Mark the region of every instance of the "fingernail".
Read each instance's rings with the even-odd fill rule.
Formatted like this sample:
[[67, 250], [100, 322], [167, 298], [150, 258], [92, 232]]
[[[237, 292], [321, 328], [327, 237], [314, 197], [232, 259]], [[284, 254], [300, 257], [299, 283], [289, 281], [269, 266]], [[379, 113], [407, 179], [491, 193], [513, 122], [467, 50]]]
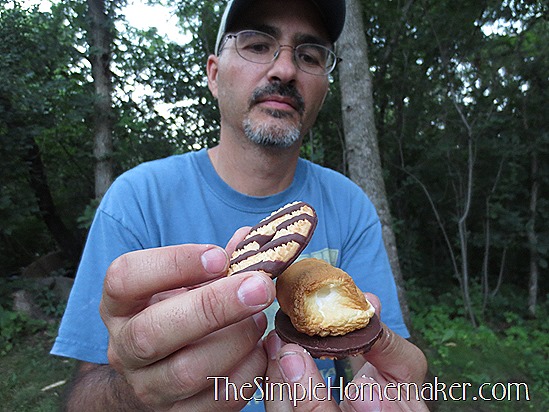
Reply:
[[214, 247], [204, 252], [201, 257], [202, 264], [204, 268], [208, 273], [213, 274], [218, 274], [224, 272], [226, 268], [228, 262], [228, 258], [227, 254], [223, 249], [218, 247]]
[[268, 303], [270, 299], [270, 295], [266, 284], [263, 278], [259, 275], [254, 275], [245, 279], [240, 286], [237, 293], [239, 300], [246, 305], [252, 307], [262, 306]]
[[274, 331], [267, 336], [266, 343], [266, 345], [267, 353], [270, 359], [271, 360], [275, 360], [278, 352], [283, 345], [284, 343]]
[[303, 354], [295, 352], [287, 352], [282, 354], [278, 361], [279, 367], [285, 379], [290, 382], [298, 382], [303, 376], [305, 372], [305, 362], [303, 358]]

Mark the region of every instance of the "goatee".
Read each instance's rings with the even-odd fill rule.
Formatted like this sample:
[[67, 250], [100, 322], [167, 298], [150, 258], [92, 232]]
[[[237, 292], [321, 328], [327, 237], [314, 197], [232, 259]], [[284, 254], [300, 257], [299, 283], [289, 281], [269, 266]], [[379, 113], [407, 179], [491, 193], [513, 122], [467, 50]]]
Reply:
[[272, 148], [286, 148], [290, 147], [300, 139], [301, 123], [297, 126], [293, 126], [281, 127], [277, 125], [263, 123], [259, 124], [255, 124], [248, 118], [243, 121], [245, 135], [246, 135], [249, 140], [259, 145]]
[[[287, 148], [299, 141], [302, 127], [301, 121], [296, 125], [282, 125], [267, 123], [254, 124], [250, 118], [246, 118], [243, 122], [244, 131], [249, 140], [259, 145], [271, 148]], [[304, 100], [297, 90], [291, 85], [284, 84], [276, 82], [255, 90], [250, 101], [250, 108], [262, 99], [269, 96], [278, 96], [291, 98], [294, 106], [300, 115], [304, 113]], [[279, 110], [268, 110], [265, 112], [275, 119], [282, 119], [291, 115], [286, 112]]]

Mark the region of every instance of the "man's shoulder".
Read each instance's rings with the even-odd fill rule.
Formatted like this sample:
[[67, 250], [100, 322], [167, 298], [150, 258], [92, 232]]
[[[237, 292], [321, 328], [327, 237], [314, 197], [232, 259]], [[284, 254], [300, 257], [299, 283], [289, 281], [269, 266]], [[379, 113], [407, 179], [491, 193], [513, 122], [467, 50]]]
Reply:
[[104, 197], [101, 208], [108, 209], [109, 205], [113, 204], [115, 208], [119, 208], [121, 202], [124, 204], [130, 203], [133, 198], [137, 202], [141, 199], [146, 198], [150, 199], [152, 193], [156, 194], [153, 198], [160, 201], [164, 194], [168, 193], [188, 181], [192, 181], [192, 176], [195, 169], [193, 159], [196, 153], [187, 153], [179, 155], [174, 155], [167, 157], [142, 163], [126, 171], [116, 178]]
[[126, 179], [130, 178], [131, 179], [142, 177], [148, 177], [160, 174], [166, 176], [174, 174], [180, 174], [182, 170], [191, 166], [197, 156], [197, 152], [188, 152], [183, 154], [172, 155], [167, 157], [144, 162], [124, 172], [119, 178]]
[[346, 176], [342, 173], [336, 170], [319, 164], [306, 159], [300, 158], [300, 162], [302, 162], [309, 170], [311, 174], [315, 175], [320, 176], [332, 179], [338, 181], [343, 181], [347, 182], [352, 183], [351, 179]]
[[302, 158], [299, 159], [304, 168], [308, 170], [309, 177], [316, 180], [324, 186], [327, 186], [341, 190], [348, 191], [362, 191], [357, 184], [352, 181], [351, 179], [340, 172], [335, 170], [318, 164]]
[[196, 173], [197, 169], [196, 165], [200, 160], [199, 152], [188, 152], [188, 153], [173, 155], [163, 158], [144, 162], [124, 172], [116, 178], [110, 190], [122, 191], [130, 189], [137, 190], [148, 190], [155, 188], [170, 186], [175, 184], [180, 181], [183, 176], [187, 180]]

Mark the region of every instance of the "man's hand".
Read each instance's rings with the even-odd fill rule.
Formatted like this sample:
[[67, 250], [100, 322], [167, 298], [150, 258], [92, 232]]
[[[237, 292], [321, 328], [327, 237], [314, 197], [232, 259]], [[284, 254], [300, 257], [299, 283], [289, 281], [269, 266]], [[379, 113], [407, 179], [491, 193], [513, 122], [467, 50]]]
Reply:
[[[296, 411], [339, 411], [372, 412], [376, 411], [389, 412], [419, 412], [428, 411], [424, 402], [416, 399], [415, 393], [411, 388], [415, 384], [420, 391], [427, 371], [426, 359], [421, 350], [383, 325], [384, 331], [381, 337], [363, 358], [366, 362], [347, 386], [341, 404], [337, 405], [328, 395], [326, 385], [311, 356], [301, 346], [283, 343], [273, 330], [263, 342], [269, 357], [267, 373], [269, 383], [289, 383], [285, 386], [286, 392], [276, 400], [265, 402], [266, 410], [275, 412]], [[367, 298], [376, 308], [376, 312], [380, 313], [379, 299], [371, 294], [367, 294]], [[406, 386], [399, 396], [396, 388], [399, 383], [410, 386], [410, 400], [406, 395]], [[333, 386], [339, 385], [339, 382], [333, 382]], [[293, 393], [288, 393], [289, 388]]]
[[[254, 377], [264, 375], [266, 364], [265, 353], [259, 341], [266, 328], [266, 317], [261, 311], [273, 302], [275, 295], [274, 284], [268, 276], [257, 272], [249, 272], [229, 277], [220, 277], [227, 271], [228, 253], [221, 248], [211, 245], [182, 245], [134, 252], [122, 256], [113, 262], [107, 273], [100, 308], [100, 312], [110, 334], [108, 354], [110, 363], [117, 372], [124, 376], [140, 401], [154, 409], [167, 410], [213, 410], [218, 406], [213, 393], [214, 380], [207, 377], [227, 377], [236, 384], [253, 381]], [[244, 232], [239, 230], [228, 246], [229, 253]], [[238, 409], [244, 406], [241, 401], [225, 407]]]

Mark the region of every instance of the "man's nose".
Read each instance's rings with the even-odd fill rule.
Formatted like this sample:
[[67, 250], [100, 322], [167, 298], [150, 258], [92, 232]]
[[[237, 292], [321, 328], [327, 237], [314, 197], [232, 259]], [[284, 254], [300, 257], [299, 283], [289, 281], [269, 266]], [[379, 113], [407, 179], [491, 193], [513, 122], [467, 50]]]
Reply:
[[299, 70], [296, 64], [294, 56], [294, 48], [289, 45], [281, 45], [269, 70], [269, 78], [275, 78], [285, 83], [287, 83], [295, 79], [298, 70]]

